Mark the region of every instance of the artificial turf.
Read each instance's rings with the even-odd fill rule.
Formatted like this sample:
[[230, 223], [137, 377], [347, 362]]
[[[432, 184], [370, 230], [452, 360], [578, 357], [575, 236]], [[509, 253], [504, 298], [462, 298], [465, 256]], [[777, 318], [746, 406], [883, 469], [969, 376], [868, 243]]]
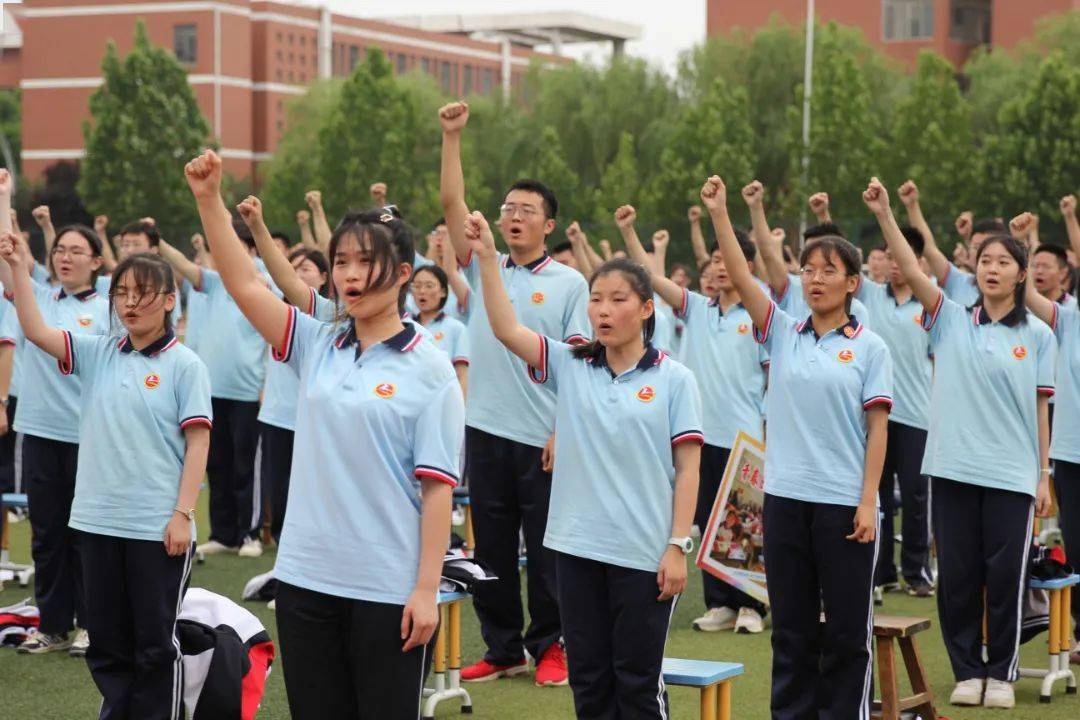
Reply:
[[[96, 717], [100, 700], [84, 662], [60, 653], [43, 656], [17, 656], [13, 649], [0, 647], [0, 718], [16, 720], [67, 720]], [[667, 646], [667, 656], [742, 662], [747, 672], [734, 683], [733, 716], [736, 720], [766, 720], [769, 716], [769, 687], [770, 665], [769, 631], [757, 636], [694, 632], [690, 621], [703, 611], [700, 576], [692, 569], [687, 590], [676, 611]], [[936, 696], [939, 714], [957, 720], [1000, 717], [1015, 720], [1080, 720], [1080, 696], [1064, 696], [1062, 683], [1056, 686], [1052, 704], [1038, 704], [1038, 680], [1021, 680], [1017, 686], [1017, 707], [1012, 712], [954, 708], [946, 704], [953, 680], [937, 626], [935, 600], [889, 594], [881, 613], [931, 617], [934, 626], [916, 638]], [[530, 676], [467, 686], [473, 698], [475, 719], [573, 719], [570, 688], [536, 688]], [[191, 583], [237, 600], [247, 579], [272, 567], [274, 553], [270, 550], [259, 559], [242, 559], [235, 556], [215, 556], [194, 568]], [[271, 674], [258, 719], [283, 720], [289, 716], [279, 658]], [[697, 690], [669, 687], [673, 720], [698, 719]], [[463, 612], [463, 656], [466, 663], [478, 658], [483, 649], [474, 612], [467, 606]], [[19, 522], [11, 526], [11, 556], [16, 562], [29, 559], [29, 522]], [[1021, 664], [1026, 667], [1046, 667], [1046, 638], [1045, 634], [1024, 645]], [[32, 595], [32, 590], [10, 581], [0, 595], [0, 606], [9, 605]], [[243, 604], [263, 621], [272, 636], [277, 636], [273, 614], [262, 602]], [[436, 712], [439, 718], [460, 717], [455, 701], [445, 701]], [[204, 492], [200, 517], [206, 518]]]

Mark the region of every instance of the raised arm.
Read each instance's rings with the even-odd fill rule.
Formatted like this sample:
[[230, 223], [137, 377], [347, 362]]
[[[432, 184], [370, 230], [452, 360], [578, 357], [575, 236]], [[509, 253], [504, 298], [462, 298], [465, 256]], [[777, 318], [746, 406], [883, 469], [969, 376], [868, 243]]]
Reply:
[[[790, 280], [787, 267], [783, 258], [783, 241], [785, 236], [782, 230], [774, 234], [769, 227], [763, 204], [764, 194], [763, 185], [756, 180], [743, 188], [742, 195], [750, 210], [752, 226], [751, 230], [765, 274], [764, 279], [778, 298], [788, 291]], [[811, 197], [811, 205], [814, 198], [825, 196], [827, 216], [827, 195], [819, 193]]]
[[702, 216], [702, 211], [700, 206], [694, 205], [689, 208], [688, 213], [688, 217], [690, 229], [690, 239], [696, 265], [699, 267], [706, 262], [710, 260], [709, 252], [705, 240], [701, 224]]
[[296, 221], [299, 229], [301, 244], [305, 247], [311, 249], [319, 249], [315, 238], [311, 230], [310, 217], [310, 212], [307, 210], [299, 210], [296, 214]]
[[635, 229], [636, 209], [628, 204], [618, 208], [615, 213], [615, 221], [620, 231], [628, 254], [631, 260], [645, 268], [650, 272], [654, 289], [667, 304], [674, 308], [682, 307], [685, 290], [676, 283], [659, 273], [651, 262], [640, 241]]
[[201, 288], [201, 268], [190, 260], [180, 251], [172, 246], [162, 238], [159, 243], [159, 255], [172, 266], [173, 270], [191, 283], [194, 288]]
[[824, 192], [817, 192], [810, 196], [808, 203], [811, 210], [819, 224], [831, 223], [832, 219], [830, 213], [830, 202], [829, 195]]
[[104, 215], [97, 215], [94, 220], [94, 229], [100, 240], [102, 246], [103, 268], [110, 273], [114, 270], [117, 263], [117, 259], [107, 233], [108, 221], [108, 217]]
[[467, 215], [463, 235], [469, 244], [469, 249], [476, 254], [479, 265], [485, 309], [494, 335], [505, 347], [520, 358], [530, 367], [543, 367], [543, 347], [536, 332], [519, 323], [500, 276], [498, 256], [490, 226], [481, 213], [474, 212]]
[[[941, 298], [942, 292], [936, 285], [921, 269], [917, 256], [902, 234], [893, 214], [885, 187], [874, 176], [863, 194], [864, 202], [877, 220], [892, 257], [911, 287], [916, 298], [930, 314], [934, 312]], [[933, 242], [927, 238], [927, 248]]]
[[614, 255], [609, 241], [605, 239], [601, 239], [599, 242], [601, 263], [606, 262], [612, 259]]
[[10, 267], [12, 278], [12, 290], [18, 318], [25, 338], [58, 360], [63, 361], [67, 353], [67, 342], [65, 333], [58, 328], [50, 326], [46, 323], [39, 309], [29, 274], [30, 269], [18, 249], [20, 239], [10, 232], [6, 232], [0, 238], [0, 259]]
[[591, 277], [596, 268], [593, 265], [587, 238], [584, 232], [581, 230], [578, 222], [574, 220], [566, 230], [566, 235], [571, 244], [572, 251], [575, 259], [579, 267], [579, 271], [587, 278]]
[[[444, 238], [440, 237], [437, 242], [436, 252], [438, 256], [437, 262], [447, 275], [448, 283], [456, 298], [460, 308], [467, 308], [470, 301], [471, 289], [463, 277], [461, 272], [457, 265], [455, 253], [451, 243]], [[459, 373], [459, 380], [463, 370], [467, 370], [467, 366], [455, 366]], [[463, 393], [465, 387], [463, 379]]]
[[369, 187], [369, 192], [374, 206], [380, 208], [388, 206], [388, 187], [386, 183], [382, 182], [375, 182]]
[[748, 263], [738, 243], [726, 206], [726, 188], [721, 177], [714, 175], [706, 181], [701, 191], [702, 201], [710, 215], [727, 272], [754, 324], [760, 328], [766, 327], [772, 307], [772, 301], [757, 282], [750, 270]]
[[[907, 180], [898, 190], [899, 197], [905, 208], [910, 225], [922, 234], [925, 242], [923, 255], [927, 260], [932, 273], [939, 281], [943, 281], [949, 271], [949, 260], [937, 245], [932, 232], [922, 213], [919, 201], [920, 196], [918, 188], [912, 180]], [[893, 215], [890, 207], [889, 214]]]
[[1060, 199], [1059, 205], [1063, 218], [1070, 246], [1074, 253], [1080, 254], [1080, 223], [1077, 218], [1077, 199], [1075, 195], [1069, 194]]
[[465, 184], [461, 161], [461, 134], [469, 119], [469, 105], [463, 102], [456, 102], [443, 106], [439, 111], [439, 118], [442, 131], [440, 194], [444, 215], [453, 249], [459, 263], [464, 264], [469, 261], [470, 243], [465, 237], [466, 217], [469, 213], [465, 198]]
[[[1056, 312], [1056, 304], [1039, 293], [1030, 277], [1025, 290], [1025, 302], [1027, 309], [1053, 328]], [[1013, 218], [1009, 224], [1010, 231], [1016, 238], [1023, 238], [1029, 233], [1032, 220], [1032, 214], [1025, 212]]]
[[328, 255], [332, 231], [329, 225], [322, 202], [321, 191], [313, 190], [306, 193], [305, 200], [310, 209], [312, 223], [314, 230], [314, 236], [315, 248]]
[[261, 201], [256, 196], [248, 196], [237, 207], [239, 214], [251, 232], [260, 256], [274, 282], [282, 292], [287, 302], [306, 311], [310, 303], [311, 297], [309, 286], [300, 279], [290, 262], [274, 241], [265, 223]]
[[670, 234], [666, 229], [661, 229], [654, 232], [652, 239], [653, 249], [653, 261], [655, 274], [666, 277], [666, 258], [667, 252], [670, 242]]
[[44, 204], [33, 209], [32, 216], [35, 221], [43, 232], [44, 246], [45, 267], [51, 277], [55, 277], [51, 261], [52, 251], [56, 238], [56, 232], [51, 219], [51, 215], [49, 207]]
[[187, 164], [185, 171], [188, 184], [196, 200], [200, 216], [218, 272], [226, 290], [251, 324], [274, 349], [281, 349], [291, 316], [288, 306], [273, 294], [254, 270], [252, 260], [242, 242], [233, 229], [230, 217], [222, 199], [220, 189], [222, 173], [221, 160], [211, 149]]

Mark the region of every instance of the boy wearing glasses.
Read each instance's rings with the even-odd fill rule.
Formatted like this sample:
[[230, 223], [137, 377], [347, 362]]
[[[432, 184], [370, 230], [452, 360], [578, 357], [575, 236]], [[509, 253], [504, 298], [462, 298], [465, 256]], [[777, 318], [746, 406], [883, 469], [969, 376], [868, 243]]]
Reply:
[[[525, 651], [537, 661], [536, 685], [566, 685], [567, 663], [559, 641], [561, 625], [556, 604], [553, 553], [543, 546], [550, 497], [555, 398], [550, 390], [531, 381], [525, 363], [508, 351], [493, 335], [484, 306], [479, 272], [463, 231], [468, 208], [460, 156], [461, 133], [468, 120], [468, 105], [454, 102], [438, 112], [443, 132], [441, 194], [450, 240], [473, 292], [468, 325], [474, 382], [469, 383], [466, 416], [466, 452], [477, 559], [487, 564], [500, 580], [486, 584], [475, 596], [474, 604], [488, 649], [483, 659], [462, 671], [462, 680], [481, 681], [525, 673], [528, 669]], [[580, 273], [553, 260], [545, 250], [546, 238], [556, 227], [557, 200], [553, 192], [540, 182], [522, 179], [511, 186], [500, 209], [498, 227], [510, 252], [499, 256], [501, 278], [521, 323], [543, 336], [558, 338], [570, 343], [583, 342], [590, 329], [586, 311], [587, 283]], [[524, 621], [518, 569], [519, 535], [523, 529], [527, 554], [529, 625], [522, 636]]]

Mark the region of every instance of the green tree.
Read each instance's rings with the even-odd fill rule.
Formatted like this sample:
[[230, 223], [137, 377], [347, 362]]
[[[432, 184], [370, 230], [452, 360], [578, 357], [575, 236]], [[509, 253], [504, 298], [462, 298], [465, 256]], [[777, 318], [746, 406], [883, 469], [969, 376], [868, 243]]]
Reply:
[[579, 194], [580, 178], [567, 162], [558, 132], [552, 127], [548, 126], [543, 129], [540, 134], [523, 155], [525, 162], [519, 175], [541, 181], [554, 192], [559, 201], [558, 218], [560, 225], [565, 225], [573, 218], [584, 217], [591, 209], [588, 199]]
[[635, 204], [641, 202], [639, 197], [641, 170], [637, 162], [634, 138], [629, 132], [623, 132], [620, 138], [618, 151], [615, 157], [605, 170], [599, 186], [595, 191], [595, 209], [593, 216], [596, 223], [608, 226], [609, 232], [614, 232], [613, 214], [615, 209], [624, 204]]
[[102, 66], [104, 83], [90, 98], [89, 104], [92, 120], [83, 123], [86, 152], [78, 188], [85, 204], [95, 213], [108, 214], [116, 223], [152, 214], [167, 236], [185, 232], [196, 224], [197, 214], [182, 172], [183, 164], [207, 145], [210, 131], [207, 122], [200, 111], [184, 70], [171, 53], [150, 44], [144, 24], [140, 22], [136, 26], [134, 48], [125, 58], [120, 58], [113, 43], [108, 44]]
[[924, 50], [919, 56], [916, 75], [909, 94], [900, 101], [894, 118], [891, 148], [888, 154], [889, 177], [894, 186], [909, 178], [914, 179], [922, 192], [924, 212], [931, 218], [950, 227], [958, 208], [966, 207], [973, 194], [974, 168], [971, 160], [976, 155], [971, 125], [971, 110], [967, 101], [961, 94], [952, 65], [939, 55]]
[[[17, 172], [21, 169], [21, 91], [16, 89], [0, 90], [0, 132], [6, 140]], [[6, 158], [0, 153], [0, 167], [7, 167]]]

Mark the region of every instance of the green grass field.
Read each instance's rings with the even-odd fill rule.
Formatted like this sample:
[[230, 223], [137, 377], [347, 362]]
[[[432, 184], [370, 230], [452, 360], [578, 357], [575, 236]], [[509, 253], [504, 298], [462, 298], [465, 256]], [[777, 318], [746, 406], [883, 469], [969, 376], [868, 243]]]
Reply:
[[[13, 649], [0, 649], [0, 718], [15, 720], [66, 720], [96, 717], [100, 699], [83, 661], [60, 654], [39, 657], [17, 656]], [[668, 656], [744, 662], [747, 671], [734, 685], [734, 717], [738, 720], [765, 720], [768, 716], [770, 652], [768, 631], [758, 636], [738, 636], [732, 633], [705, 634], [692, 631], [689, 622], [703, 610], [699, 575], [694, 571], [683, 602], [678, 607], [668, 641]], [[897, 594], [887, 595], [884, 611], [891, 614], [929, 616], [936, 626], [918, 637], [921, 653], [939, 699], [938, 712], [954, 720], [1005, 716], [1016, 720], [1080, 720], [1080, 696], [1064, 696], [1059, 684], [1053, 704], [1039, 705], [1037, 680], [1021, 680], [1017, 690], [1017, 707], [1013, 712], [953, 709], [944, 702], [952, 686], [952, 676], [936, 625], [936, 607], [933, 600], [921, 600]], [[569, 688], [536, 688], [529, 677], [470, 686], [476, 719], [516, 718], [554, 720], [574, 717]], [[192, 586], [204, 587], [237, 600], [246, 580], [273, 567], [273, 551], [259, 559], [215, 556], [193, 570]], [[259, 719], [283, 720], [289, 717], [279, 659], [269, 680]], [[674, 720], [692, 720], [698, 717], [696, 690], [672, 688], [670, 692]], [[466, 607], [463, 613], [463, 653], [466, 663], [476, 659], [482, 651], [476, 616]], [[28, 560], [29, 523], [23, 522], [11, 526], [11, 553], [15, 561]], [[1029, 667], [1046, 666], [1045, 635], [1025, 645], [1022, 665]], [[11, 604], [32, 595], [31, 590], [10, 582], [0, 594], [0, 606]], [[246, 607], [260, 617], [272, 635], [276, 635], [273, 613], [261, 603], [246, 603]], [[460, 717], [456, 706], [449, 700], [439, 707], [438, 718]], [[206, 518], [204, 492], [201, 518]]]

